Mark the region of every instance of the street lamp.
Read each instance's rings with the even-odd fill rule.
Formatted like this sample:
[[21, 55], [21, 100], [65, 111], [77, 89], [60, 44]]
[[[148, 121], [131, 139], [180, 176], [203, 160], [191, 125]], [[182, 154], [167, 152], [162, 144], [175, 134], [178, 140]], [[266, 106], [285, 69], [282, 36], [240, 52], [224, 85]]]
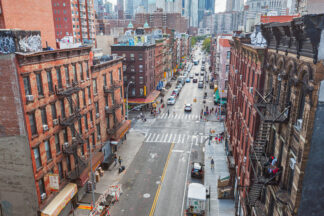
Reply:
[[130, 85], [135, 83], [131, 81], [127, 84], [126, 93], [126, 112], [127, 114], [126, 117], [128, 121], [128, 90]]

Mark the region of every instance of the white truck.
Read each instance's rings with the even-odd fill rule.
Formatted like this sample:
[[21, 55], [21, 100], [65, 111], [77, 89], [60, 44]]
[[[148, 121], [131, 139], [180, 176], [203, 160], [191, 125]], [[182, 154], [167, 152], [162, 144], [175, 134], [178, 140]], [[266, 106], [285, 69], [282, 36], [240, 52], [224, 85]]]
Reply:
[[191, 183], [190, 185], [189, 183], [188, 192], [187, 204], [186, 215], [189, 216], [204, 216], [205, 214], [206, 203], [207, 193], [206, 187], [204, 185], [197, 183]]

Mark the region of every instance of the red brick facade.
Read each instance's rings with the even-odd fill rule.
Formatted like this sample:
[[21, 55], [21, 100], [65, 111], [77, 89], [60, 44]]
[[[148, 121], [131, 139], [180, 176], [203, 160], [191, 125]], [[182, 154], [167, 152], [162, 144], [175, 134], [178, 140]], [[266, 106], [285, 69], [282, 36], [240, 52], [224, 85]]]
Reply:
[[161, 81], [163, 78], [163, 39], [162, 41], [156, 42], [155, 53], [155, 77], [154, 86], [157, 86], [160, 80]]

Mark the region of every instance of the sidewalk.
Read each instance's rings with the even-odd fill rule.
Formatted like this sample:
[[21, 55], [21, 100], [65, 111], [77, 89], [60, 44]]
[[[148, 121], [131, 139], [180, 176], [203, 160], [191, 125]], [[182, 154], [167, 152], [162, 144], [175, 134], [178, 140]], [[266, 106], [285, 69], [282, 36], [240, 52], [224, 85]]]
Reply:
[[[96, 185], [95, 193], [95, 197], [99, 197], [99, 195], [103, 193], [109, 186], [119, 183], [120, 181], [127, 171], [127, 170], [144, 141], [144, 135], [138, 132], [134, 131], [130, 131], [127, 135], [127, 140], [119, 148], [117, 152], [117, 157], [121, 157], [122, 161], [122, 165], [125, 166], [126, 170], [119, 174], [118, 171], [119, 165], [114, 167], [114, 163], [109, 167], [108, 171], [105, 171], [103, 176], [101, 177], [99, 182]], [[82, 205], [74, 211], [74, 215], [81, 216], [88, 216], [89, 212], [86, 205]]]
[[[205, 142], [205, 174], [204, 183], [206, 187], [210, 187], [210, 200], [207, 200], [206, 211], [207, 212], [206, 216], [225, 216], [234, 215], [234, 200], [226, 199], [218, 199], [217, 186], [217, 182], [218, 178], [222, 178], [230, 175], [229, 173], [226, 161], [226, 156], [224, 146], [224, 142], [217, 144], [214, 139], [209, 146], [208, 142]], [[215, 162], [214, 170], [211, 170], [211, 158], [213, 158]]]

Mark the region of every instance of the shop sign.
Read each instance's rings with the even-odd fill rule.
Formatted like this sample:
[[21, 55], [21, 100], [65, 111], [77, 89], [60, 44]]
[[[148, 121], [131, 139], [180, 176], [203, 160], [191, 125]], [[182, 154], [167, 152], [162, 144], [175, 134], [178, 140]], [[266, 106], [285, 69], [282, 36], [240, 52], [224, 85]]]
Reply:
[[49, 178], [50, 188], [51, 191], [58, 191], [59, 189], [59, 174], [49, 174]]

